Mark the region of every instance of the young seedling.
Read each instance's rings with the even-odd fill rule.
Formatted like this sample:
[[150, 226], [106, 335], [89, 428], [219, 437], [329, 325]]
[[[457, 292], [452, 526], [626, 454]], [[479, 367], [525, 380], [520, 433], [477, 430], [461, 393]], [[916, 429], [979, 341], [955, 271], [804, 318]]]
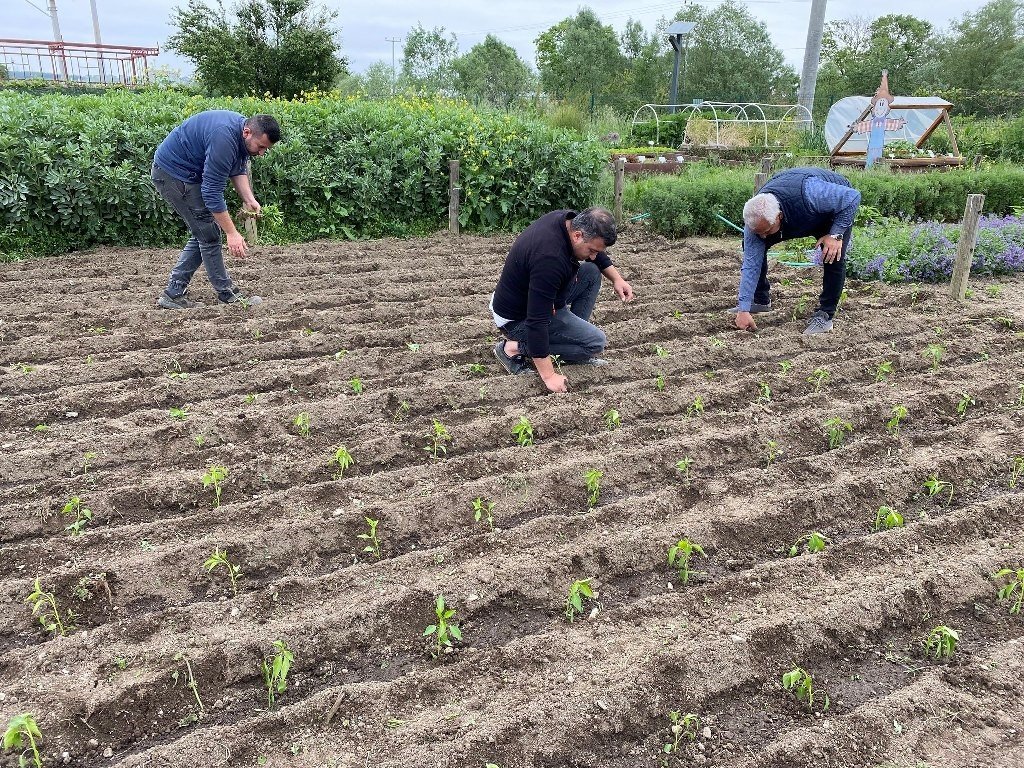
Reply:
[[263, 675], [268, 694], [268, 710], [273, 708], [278, 694], [282, 693], [286, 690], [288, 673], [294, 660], [293, 654], [285, 642], [277, 639], [273, 644], [274, 652], [272, 657], [264, 658], [262, 662]]
[[298, 414], [293, 420], [292, 424], [303, 438], [308, 438], [311, 430], [311, 422], [309, 413], [304, 411]]
[[486, 501], [481, 497], [477, 497], [472, 503], [475, 521], [480, 522], [483, 518], [492, 532], [494, 531], [494, 525], [493, 510], [495, 503], [491, 501]]
[[770, 403], [772, 395], [771, 389], [767, 381], [761, 381], [759, 384], [759, 393], [758, 400]]
[[1014, 457], [1012, 463], [1009, 484], [1011, 489], [1016, 487], [1021, 478], [1024, 473], [1024, 457]]
[[814, 391], [818, 392], [824, 384], [828, 382], [830, 378], [830, 374], [827, 368], [821, 367], [815, 369], [811, 375], [807, 380], [810, 383], [814, 384]]
[[778, 443], [774, 440], [767, 440], [765, 444], [766, 466], [766, 470], [769, 469], [776, 459], [778, 454]]
[[789, 360], [784, 360], [779, 362], [780, 370], [781, 375], [786, 376], [793, 367], [793, 362]]
[[562, 366], [564, 361], [560, 355], [556, 354], [551, 354], [551, 361], [555, 367], [556, 370], [559, 375], [562, 375]]
[[258, 393], [249, 393], [244, 396], [244, 400], [245, 404], [250, 405], [254, 404], [257, 402], [259, 395]]
[[701, 573], [691, 569], [694, 554], [698, 554], [706, 558], [705, 552], [701, 546], [686, 539], [682, 539], [668, 549], [668, 565], [676, 569], [681, 583], [687, 585], [691, 575]]
[[[809, 711], [813, 710], [816, 695], [812, 676], [806, 670], [796, 665], [792, 670], [783, 674], [782, 679], [783, 688], [792, 692], [798, 701], [806, 705]], [[830, 703], [828, 696], [824, 693], [824, 704], [822, 711], [828, 710]]]
[[791, 319], [795, 320], [804, 315], [808, 304], [809, 297], [805, 294], [800, 296], [795, 305], [791, 315]]
[[378, 537], [377, 532], [377, 527], [380, 520], [363, 517], [368, 526], [368, 533], [358, 534], [357, 538], [370, 542], [362, 551], [366, 553], [372, 553], [379, 561], [381, 558], [381, 541]]
[[659, 392], [663, 392], [665, 388], [665, 378], [663, 373], [659, 372], [655, 379], [655, 387]]
[[986, 294], [990, 297], [995, 298], [1001, 297], [1003, 293], [1003, 285], [993, 284], [985, 287]]
[[168, 372], [168, 377], [172, 379], [172, 380], [183, 381], [188, 378], [188, 374], [184, 372], [178, 360], [172, 360]]
[[788, 554], [791, 558], [797, 556], [802, 548], [805, 553], [812, 554], [821, 552], [830, 543], [829, 539], [819, 532], [811, 532], [800, 537], [789, 549]]
[[431, 458], [438, 459], [440, 454], [447, 455], [447, 444], [452, 440], [452, 436], [444, 424], [435, 419], [432, 422], [432, 432], [427, 434], [428, 443], [423, 449], [431, 454]]
[[659, 345], [654, 345], [654, 351], [655, 355], [660, 358], [667, 358], [671, 353], [665, 348]]
[[185, 420], [188, 416], [188, 406], [184, 404], [181, 408], [173, 407], [169, 408], [169, 413], [172, 419], [179, 420]]
[[231, 562], [228, 555], [227, 551], [215, 547], [215, 552], [204, 561], [203, 566], [210, 574], [218, 567], [223, 567], [229, 578], [234, 596], [238, 591], [237, 586], [238, 580], [242, 574], [240, 566]]
[[576, 580], [571, 584], [569, 588], [565, 605], [565, 616], [570, 623], [574, 622], [575, 617], [583, 612], [585, 600], [592, 600], [595, 595], [590, 583], [592, 579]]
[[1011, 569], [1004, 567], [993, 576], [998, 579], [1006, 579], [1007, 583], [999, 588], [998, 595], [999, 599], [1014, 601], [1009, 610], [1010, 614], [1020, 614], [1024, 601], [1024, 568]]
[[20, 768], [25, 768], [30, 765], [29, 755], [31, 755], [31, 764], [38, 768], [42, 768], [42, 760], [37, 745], [42, 739], [41, 732], [32, 713], [25, 713], [13, 717], [8, 722], [3, 737], [3, 747], [5, 751], [12, 750], [21, 750], [18, 764]]
[[345, 445], [337, 447], [328, 465], [337, 466], [337, 471], [334, 476], [337, 479], [341, 479], [345, 470], [355, 463], [353, 458]]
[[621, 417], [619, 412], [615, 409], [610, 409], [603, 415], [605, 425], [608, 430], [613, 430], [621, 426]]
[[520, 417], [517, 423], [512, 427], [511, 432], [520, 446], [530, 446], [534, 444], [534, 436], [533, 427], [528, 419], [525, 415]]
[[62, 507], [62, 515], [75, 518], [64, 528], [73, 536], [81, 535], [83, 530], [93, 518], [93, 514], [89, 509], [85, 507], [80, 497], [74, 496]]
[[32, 605], [32, 615], [36, 617], [45, 630], [56, 635], [66, 636], [74, 616], [70, 611], [66, 611], [65, 619], [61, 619], [61, 614], [54, 593], [44, 591], [41, 586], [40, 579], [36, 578], [33, 591], [24, 601]]
[[604, 473], [597, 469], [590, 469], [585, 471], [584, 476], [588, 498], [588, 506], [592, 508], [596, 505], [599, 499], [600, 491], [600, 481], [603, 477]]
[[688, 456], [676, 462], [675, 467], [683, 476], [685, 485], [689, 488], [690, 482], [690, 477], [689, 472], [694, 460]]
[[[678, 754], [680, 742], [685, 738], [692, 742], [696, 739], [697, 732], [700, 727], [700, 721], [698, 715], [691, 713], [683, 714], [679, 711], [670, 711], [669, 713], [671, 741], [666, 742], [663, 746], [663, 755]], [[663, 767], [668, 765], [663, 762]]]
[[[191, 690], [197, 702], [199, 710], [199, 718], [205, 714], [205, 708], [201, 699], [197, 682], [188, 656], [183, 652], [179, 652], [174, 655], [174, 660], [179, 661], [184, 661], [186, 669], [185, 674], [185, 686]], [[176, 684], [179, 677], [179, 673], [176, 669], [171, 675]], [[194, 715], [192, 719], [196, 719]]]
[[930, 361], [932, 371], [937, 371], [946, 348], [942, 345], [937, 343], [928, 344], [924, 352], [925, 358]]
[[976, 399], [966, 392], [962, 394], [957, 406], [956, 411], [961, 418], [965, 418], [968, 409], [976, 405]]
[[877, 364], [875, 371], [874, 378], [875, 383], [880, 383], [884, 381], [892, 374], [893, 366], [892, 361], [884, 361]]
[[208, 468], [206, 472], [202, 477], [202, 481], [204, 489], [212, 487], [215, 495], [215, 507], [219, 508], [220, 504], [223, 485], [228, 477], [228, 469], [221, 465], [213, 464]]
[[904, 518], [900, 513], [890, 506], [883, 505], [878, 508], [875, 519], [873, 529], [877, 531], [880, 530], [886, 530], [904, 526]]
[[705, 405], [701, 396], [697, 395], [694, 400], [686, 409], [686, 415], [690, 417], [702, 415], [705, 409]]
[[834, 450], [841, 446], [845, 439], [847, 433], [852, 433], [853, 427], [851, 423], [839, 417], [833, 417], [822, 424], [828, 439], [829, 449]]
[[89, 451], [83, 454], [82, 463], [82, 474], [83, 478], [87, 477], [89, 468], [91, 467], [93, 462], [98, 458], [98, 453]]
[[950, 657], [955, 652], [959, 639], [958, 633], [953, 629], [947, 626], [938, 626], [931, 630], [923, 643], [925, 656], [937, 659]]
[[901, 422], [908, 416], [908, 410], [903, 404], [896, 404], [891, 411], [891, 417], [886, 426], [887, 431], [894, 436], [898, 436]]
[[930, 476], [924, 483], [924, 487], [929, 497], [934, 497], [948, 490], [948, 495], [946, 504], [947, 508], [951, 503], [954, 490], [953, 485], [951, 482], [940, 479], [936, 473]]
[[410, 405], [408, 401], [402, 400], [396, 408], [393, 414], [392, 419], [394, 423], [397, 423], [405, 420], [410, 411]]
[[456, 613], [454, 609], [447, 607], [443, 595], [439, 595], [436, 599], [435, 609], [436, 623], [427, 626], [422, 636], [427, 637], [434, 636], [434, 643], [430, 654], [436, 658], [453, 646], [452, 640], [462, 641], [461, 630], [453, 620]]
[[352, 378], [349, 382], [350, 388], [354, 394], [359, 395], [363, 392], [363, 384], [359, 378]]
[[486, 371], [484, 364], [480, 363], [472, 363], [468, 365], [468, 370], [471, 375], [484, 375]]
[[413, 352], [417, 352], [421, 349], [421, 344], [416, 342], [407, 342], [406, 345], [409, 350]]
[[1024, 408], [1024, 383], [1018, 385], [1019, 394], [1017, 401], [1015, 405], [1016, 408]]

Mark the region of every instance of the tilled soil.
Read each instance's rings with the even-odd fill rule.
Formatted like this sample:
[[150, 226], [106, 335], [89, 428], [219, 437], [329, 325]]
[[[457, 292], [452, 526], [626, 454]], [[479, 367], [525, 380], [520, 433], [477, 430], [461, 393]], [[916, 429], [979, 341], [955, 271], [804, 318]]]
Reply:
[[[851, 283], [834, 331], [820, 338], [800, 335], [820, 288], [816, 272], [773, 266], [775, 308], [754, 335], [730, 328], [739, 259], [735, 241], [669, 241], [632, 230], [612, 251], [638, 298], [624, 306], [605, 285], [594, 319], [609, 333], [608, 367], [566, 367], [571, 393], [549, 396], [536, 375], [506, 376], [491, 355], [495, 333], [485, 306], [512, 238], [452, 237], [264, 248], [232, 270], [243, 287], [268, 299], [260, 307], [218, 306], [201, 272], [192, 288], [206, 308], [170, 313], [153, 305], [175, 252], [106, 251], [0, 267], [0, 564], [0, 718], [32, 711], [40, 724], [47, 766], [498, 766], [502, 767], [1024, 766], [1024, 624], [997, 595], [996, 570], [1024, 562], [1024, 478], [1011, 487], [1024, 416], [1021, 280], [983, 286], [963, 306], [945, 297], [944, 288]], [[295, 652], [287, 687], [270, 710], [260, 665], [279, 639]], [[423, 635], [443, 593], [463, 639], [435, 660]], [[45, 631], [26, 602], [37, 577], [70, 627], [66, 637]], [[684, 537], [704, 548], [686, 585], [668, 564], [667, 549]], [[956, 629], [961, 641], [949, 659], [926, 658], [921, 641], [940, 624]], [[813, 712], [782, 688], [781, 676], [797, 664], [814, 676]], [[565, 619], [566, 590], [583, 578], [598, 592], [573, 623]], [[202, 568], [217, 548], [242, 568], [236, 596], [225, 571]], [[824, 552], [787, 557], [790, 545], [815, 530], [829, 539]], [[74, 496], [93, 514], [76, 537], [63, 510]], [[823, 423], [834, 416], [852, 425], [841, 446], [830, 450]], [[228, 468], [219, 505], [201, 478], [213, 464]], [[696, 714], [700, 725], [674, 743], [669, 713]], [[907, 523], [891, 530], [872, 529], [880, 505], [898, 509]], [[435, 460], [426, 448], [436, 419], [452, 436]], [[511, 430], [522, 415], [534, 426], [534, 445], [517, 446]], [[344, 444], [357, 462], [339, 478], [328, 460]], [[367, 518], [378, 520], [381, 559], [366, 551]], [[476, 498], [493, 502], [494, 531], [472, 513]], [[584, 473], [603, 471], [597, 503], [589, 503]], [[885, 428], [897, 404], [909, 413], [895, 436]], [[932, 476], [953, 485], [930, 497], [923, 483]], [[937, 367], [925, 353], [941, 345]], [[875, 380], [884, 360], [893, 373]], [[304, 412], [309, 435], [294, 423]]]

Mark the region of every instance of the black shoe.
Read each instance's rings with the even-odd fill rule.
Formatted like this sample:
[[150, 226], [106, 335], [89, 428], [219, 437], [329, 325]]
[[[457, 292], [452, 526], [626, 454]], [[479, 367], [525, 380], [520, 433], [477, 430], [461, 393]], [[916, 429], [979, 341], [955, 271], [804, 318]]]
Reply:
[[524, 372], [530, 369], [530, 365], [523, 355], [510, 356], [505, 353], [504, 348], [506, 340], [502, 338], [496, 342], [493, 351], [495, 356], [499, 362], [509, 374], [516, 375]]
[[157, 305], [161, 308], [173, 310], [190, 309], [203, 306], [201, 303], [193, 301], [187, 296], [187, 290], [178, 296], [172, 296], [165, 291], [157, 300]]
[[263, 303], [263, 299], [257, 295], [247, 296], [232, 288], [230, 291], [220, 294], [218, 298], [221, 303], [230, 304], [240, 304], [246, 308]]

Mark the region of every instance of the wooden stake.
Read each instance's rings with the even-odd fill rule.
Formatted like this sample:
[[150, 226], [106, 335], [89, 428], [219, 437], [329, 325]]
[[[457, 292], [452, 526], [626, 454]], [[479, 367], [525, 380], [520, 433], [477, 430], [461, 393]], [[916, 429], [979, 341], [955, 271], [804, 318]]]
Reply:
[[449, 163], [450, 176], [449, 191], [450, 198], [449, 207], [449, 232], [456, 235], [460, 234], [459, 219], [460, 195], [461, 189], [459, 186], [460, 162], [452, 159]]
[[754, 180], [754, 192], [756, 195], [767, 182], [770, 175], [766, 173], [761, 172], [755, 173]]
[[617, 227], [621, 228], [623, 225], [623, 204], [624, 174], [625, 158], [620, 157], [615, 160], [614, 195], [614, 210], [613, 214]]
[[761, 162], [760, 173], [765, 174], [770, 174], [773, 160], [772, 155], [768, 155], [763, 157]]
[[[248, 245], [252, 245], [256, 244], [258, 237], [257, 223], [255, 217], [249, 216], [243, 216], [243, 224], [245, 232], [245, 238]], [[248, 178], [250, 189], [252, 188], [251, 170], [247, 169], [246, 174]], [[248, 209], [243, 203], [243, 211]]]
[[957, 253], [950, 288], [950, 295], [954, 298], [961, 301], [965, 301], [969, 274], [974, 254], [977, 238], [979, 220], [983, 206], [985, 196], [981, 194], [972, 194], [968, 196], [958, 244]]

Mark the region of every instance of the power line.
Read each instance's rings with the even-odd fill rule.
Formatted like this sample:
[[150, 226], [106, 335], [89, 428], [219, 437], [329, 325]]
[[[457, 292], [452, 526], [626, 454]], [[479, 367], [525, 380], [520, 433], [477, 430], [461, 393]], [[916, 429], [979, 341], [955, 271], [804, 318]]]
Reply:
[[48, 17], [50, 17], [50, 13], [36, 5], [30, 0], [25, 0], [25, 2]]

